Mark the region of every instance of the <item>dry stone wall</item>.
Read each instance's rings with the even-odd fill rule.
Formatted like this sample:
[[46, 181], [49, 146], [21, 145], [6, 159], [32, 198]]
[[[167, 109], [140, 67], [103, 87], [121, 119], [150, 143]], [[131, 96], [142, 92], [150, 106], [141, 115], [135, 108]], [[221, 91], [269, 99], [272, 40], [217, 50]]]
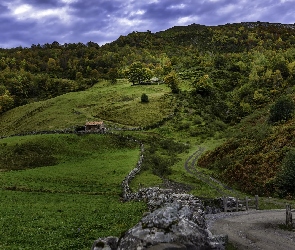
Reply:
[[123, 199], [126, 201], [134, 200], [147, 202], [149, 212], [145, 214], [141, 220], [134, 227], [130, 229], [121, 237], [112, 237], [100, 238], [94, 242], [91, 250], [141, 250], [145, 249], [156, 250], [161, 250], [165, 249], [169, 250], [178, 249], [186, 250], [225, 249], [225, 245], [227, 240], [226, 236], [213, 236], [206, 226], [204, 209], [202, 201], [192, 195], [185, 193], [176, 193], [171, 189], [162, 189], [158, 187], [143, 188], [137, 192], [133, 192], [129, 186], [130, 181], [140, 172], [142, 163], [144, 158], [144, 145], [139, 142], [141, 150], [139, 159], [135, 167], [125, 178], [122, 183], [123, 195]]

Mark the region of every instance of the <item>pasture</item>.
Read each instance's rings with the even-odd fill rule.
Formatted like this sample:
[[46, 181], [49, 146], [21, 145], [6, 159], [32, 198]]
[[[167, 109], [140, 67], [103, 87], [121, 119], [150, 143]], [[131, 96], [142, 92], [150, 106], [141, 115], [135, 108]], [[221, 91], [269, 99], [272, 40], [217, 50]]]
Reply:
[[[35, 136], [13, 137], [0, 140], [0, 155], [3, 160], [9, 150], [15, 157], [7, 157], [5, 161], [1, 161], [0, 184], [0, 231], [0, 249], [89, 249], [96, 238], [111, 235], [118, 236], [138, 222], [146, 208], [145, 204], [138, 202], [123, 203], [120, 198], [121, 190], [121, 181], [136, 164], [139, 154], [138, 144], [117, 137], [106, 135], [39, 135]], [[50, 166], [44, 165], [35, 167], [33, 150], [40, 147], [48, 156], [55, 159], [55, 163]], [[13, 169], [12, 161], [26, 167], [17, 170]], [[24, 155], [25, 151], [28, 157], [23, 161]]]

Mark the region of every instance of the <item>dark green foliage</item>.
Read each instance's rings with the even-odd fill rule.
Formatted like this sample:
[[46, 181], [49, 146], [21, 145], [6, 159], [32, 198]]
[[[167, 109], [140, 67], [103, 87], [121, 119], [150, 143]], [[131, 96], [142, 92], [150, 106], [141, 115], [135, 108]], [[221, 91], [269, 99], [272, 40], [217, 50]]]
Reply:
[[192, 84], [194, 89], [195, 94], [197, 94], [203, 97], [205, 97], [209, 96], [213, 94], [213, 90], [214, 88], [213, 83], [209, 75], [205, 75], [200, 78], [195, 80]]
[[288, 196], [294, 198], [295, 194], [295, 149], [291, 149], [286, 155], [284, 158], [282, 163], [281, 170], [278, 174], [275, 181], [275, 186], [277, 187], [277, 191], [279, 195], [279, 196], [284, 198]]
[[278, 99], [276, 103], [272, 106], [270, 110], [269, 121], [271, 123], [273, 123], [282, 121], [286, 121], [292, 118], [295, 109], [295, 105], [294, 102], [292, 98], [288, 96], [282, 96], [282, 97]]
[[145, 166], [146, 168], [146, 165], [150, 165], [152, 172], [152, 173], [161, 177], [167, 176], [172, 173], [170, 168], [173, 164], [171, 157], [165, 156], [160, 155], [160, 154], [155, 153], [153, 154], [148, 154], [146, 155]]
[[126, 76], [130, 82], [132, 82], [133, 85], [138, 84], [145, 84], [143, 83], [151, 78], [151, 71], [147, 68], [145, 68], [141, 62], [134, 62], [134, 64], [133, 62], [125, 73]]
[[167, 84], [170, 88], [172, 93], [177, 94], [180, 92], [179, 86], [179, 82], [178, 77], [175, 71], [170, 72], [167, 76], [166, 76], [164, 80], [165, 84]]
[[148, 103], [149, 101], [148, 95], [144, 93], [141, 95], [141, 102], [144, 103]]
[[148, 139], [146, 143], [144, 157], [143, 165], [143, 169], [149, 169], [156, 175], [163, 177], [169, 175], [171, 172], [171, 167], [180, 159], [176, 156], [184, 151], [189, 147], [181, 143], [177, 143], [171, 139], [162, 139], [154, 137]]

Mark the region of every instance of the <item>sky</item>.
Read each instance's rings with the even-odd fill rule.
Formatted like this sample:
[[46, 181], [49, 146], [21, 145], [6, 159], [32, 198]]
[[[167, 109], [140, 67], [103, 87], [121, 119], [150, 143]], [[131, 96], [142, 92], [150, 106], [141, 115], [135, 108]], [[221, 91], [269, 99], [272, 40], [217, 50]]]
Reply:
[[81, 42], [85, 44], [90, 41], [97, 43], [101, 45], [115, 40], [121, 35], [126, 35], [134, 31], [145, 31], [158, 32], [176, 26], [188, 25], [193, 23], [214, 26], [229, 23], [252, 22], [260, 21], [265, 22], [289, 24], [295, 24], [295, 0], [181, 0], [68, 0], [0, 0], [0, 48], [29, 47], [33, 44], [44, 44], [56, 41], [61, 44]]

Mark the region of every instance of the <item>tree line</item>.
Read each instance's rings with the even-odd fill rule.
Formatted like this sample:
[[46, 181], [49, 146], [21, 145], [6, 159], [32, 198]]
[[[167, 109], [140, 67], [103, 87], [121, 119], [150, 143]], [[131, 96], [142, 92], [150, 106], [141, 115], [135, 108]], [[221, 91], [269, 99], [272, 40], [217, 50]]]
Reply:
[[134, 84], [141, 84], [154, 77], [168, 85], [173, 93], [179, 93], [178, 81], [189, 81], [192, 87], [192, 95], [215, 98], [216, 103], [220, 101], [227, 107], [226, 120], [236, 122], [256, 108], [269, 102], [284, 89], [293, 84], [295, 73], [295, 29], [289, 26], [258, 22], [252, 23], [229, 24], [218, 26], [207, 26], [194, 24], [187, 26], [173, 27], [165, 31], [154, 33], [148, 32], [133, 32], [125, 36], [121, 36], [114, 42], [101, 46], [93, 42], [60, 44], [56, 41], [42, 45], [33, 45], [29, 48], [20, 47], [8, 49], [0, 49], [0, 114], [14, 107], [34, 101], [43, 100], [72, 91], [84, 90], [90, 87], [101, 79], [107, 79], [115, 84], [117, 78], [127, 78]]

